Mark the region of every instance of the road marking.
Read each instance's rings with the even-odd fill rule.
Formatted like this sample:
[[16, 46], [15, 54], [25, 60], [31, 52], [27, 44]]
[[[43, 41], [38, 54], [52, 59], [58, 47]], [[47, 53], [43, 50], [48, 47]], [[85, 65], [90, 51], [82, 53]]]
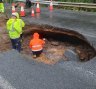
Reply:
[[2, 87], [2, 89], [17, 89], [15, 88], [5, 79], [0, 75], [0, 87]]

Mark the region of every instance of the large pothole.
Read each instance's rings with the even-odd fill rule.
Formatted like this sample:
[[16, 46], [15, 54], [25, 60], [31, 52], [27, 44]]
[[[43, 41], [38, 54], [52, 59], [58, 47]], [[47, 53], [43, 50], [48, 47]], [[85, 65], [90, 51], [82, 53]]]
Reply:
[[71, 30], [60, 28], [44, 25], [45, 26], [35, 25], [30, 25], [26, 26], [26, 27], [24, 31], [24, 36], [23, 45], [22, 43], [23, 50], [22, 52], [23, 54], [32, 55], [31, 50], [29, 48], [29, 42], [32, 37], [32, 35], [34, 32], [38, 32], [40, 34], [40, 38], [46, 38], [46, 43], [44, 48], [43, 55], [40, 57], [36, 59], [34, 60], [36, 60], [47, 63], [55, 63], [59, 61], [60, 60], [68, 60], [64, 54], [66, 50], [67, 52], [67, 50], [72, 48], [75, 50], [71, 50], [75, 53], [76, 53], [79, 59], [76, 60], [80, 61], [78, 60], [83, 61], [87, 61], [91, 59], [96, 56], [96, 49], [95, 51], [94, 47], [92, 47], [85, 37], [77, 32]]
[[[68, 55], [71, 53], [69, 53], [66, 58], [65, 52], [66, 54], [66, 51], [71, 50], [71, 52], [74, 52], [78, 58], [76, 60], [79, 61], [87, 61], [91, 59], [96, 56], [96, 51], [90, 44], [85, 37], [81, 34], [80, 34], [77, 32], [67, 29], [59, 28], [46, 25], [37, 25], [35, 24], [31, 25], [26, 25], [24, 29], [24, 35], [23, 37], [24, 39], [22, 43], [22, 49], [23, 49], [21, 53], [29, 56], [32, 57], [32, 53], [30, 48], [29, 47], [29, 42], [32, 37], [32, 36], [34, 32], [38, 32], [40, 34], [40, 38], [46, 38], [46, 42], [43, 53], [40, 58], [35, 59], [35, 60], [49, 64], [53, 64], [61, 60], [68, 60], [72, 61], [71, 60], [75, 60], [74, 58], [73, 55], [70, 60], [70, 58], [71, 55]], [[0, 48], [0, 52], [6, 51], [12, 49], [11, 47], [11, 43], [9, 37], [8, 39], [8, 34], [7, 34], [5, 26], [6, 20], [0, 18], [0, 41], [1, 43]]]

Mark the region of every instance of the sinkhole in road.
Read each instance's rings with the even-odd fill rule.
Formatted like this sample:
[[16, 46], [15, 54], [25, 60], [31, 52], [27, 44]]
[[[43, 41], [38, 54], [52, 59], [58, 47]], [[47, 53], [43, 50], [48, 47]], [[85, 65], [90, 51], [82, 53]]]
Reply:
[[43, 54], [44, 55], [34, 60], [38, 60], [48, 64], [53, 63], [55, 63], [59, 61], [60, 60], [66, 60], [70, 59], [68, 58], [64, 54], [68, 49], [72, 50], [76, 55], [77, 57], [78, 55], [78, 61], [87, 61], [91, 59], [96, 56], [96, 51], [87, 40], [83, 35], [75, 31], [67, 29], [55, 27], [50, 26], [46, 25], [38, 25], [35, 24], [31, 25], [27, 25], [24, 30], [24, 34], [23, 45], [22, 43], [23, 50], [22, 52], [23, 54], [32, 55], [31, 50], [30, 48], [29, 50], [29, 46], [28, 46], [34, 32], [38, 32], [40, 35], [41, 40], [43, 38], [47, 39], [46, 40], [46, 43], [44, 47]]

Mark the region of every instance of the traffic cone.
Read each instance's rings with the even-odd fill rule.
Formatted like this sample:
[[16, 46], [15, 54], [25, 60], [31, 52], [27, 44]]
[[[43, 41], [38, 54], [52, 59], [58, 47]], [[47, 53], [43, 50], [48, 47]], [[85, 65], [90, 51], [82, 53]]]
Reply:
[[25, 16], [24, 5], [25, 4], [21, 4], [21, 7], [20, 16], [23, 16], [21, 17]]
[[36, 12], [39, 13], [40, 13], [39, 1], [38, 3], [37, 1]]
[[34, 11], [34, 9], [32, 9], [31, 16], [34, 17], [35, 16]]
[[12, 3], [12, 13], [16, 12], [15, 7], [15, 3]]
[[50, 3], [49, 10], [52, 11], [53, 9], [53, 5], [52, 0]]

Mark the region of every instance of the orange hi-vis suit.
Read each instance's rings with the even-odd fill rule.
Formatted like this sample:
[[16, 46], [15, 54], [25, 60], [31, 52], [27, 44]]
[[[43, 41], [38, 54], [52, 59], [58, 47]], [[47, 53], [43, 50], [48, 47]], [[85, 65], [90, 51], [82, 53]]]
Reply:
[[33, 36], [33, 40], [32, 38], [29, 45], [32, 51], [39, 51], [43, 50], [43, 46], [45, 43], [45, 41], [39, 38], [39, 34], [38, 33], [34, 33]]

